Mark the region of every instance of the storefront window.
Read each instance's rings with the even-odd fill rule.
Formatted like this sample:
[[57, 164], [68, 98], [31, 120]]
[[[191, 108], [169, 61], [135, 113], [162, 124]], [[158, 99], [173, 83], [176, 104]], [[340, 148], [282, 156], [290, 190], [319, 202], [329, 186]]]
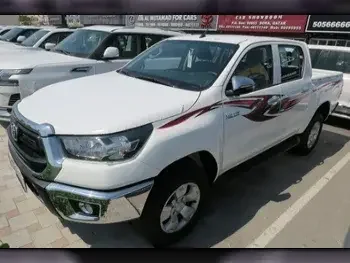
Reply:
[[338, 40], [337, 39], [336, 46], [345, 46], [346, 44], [346, 40]]

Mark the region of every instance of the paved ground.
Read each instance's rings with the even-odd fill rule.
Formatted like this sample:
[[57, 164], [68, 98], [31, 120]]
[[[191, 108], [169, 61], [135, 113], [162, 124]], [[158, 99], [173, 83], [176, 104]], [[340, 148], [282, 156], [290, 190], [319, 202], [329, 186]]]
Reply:
[[[350, 123], [333, 119], [324, 129], [318, 146], [310, 156], [300, 157], [285, 154], [275, 157], [243, 174], [229, 174], [215, 186], [209, 206], [195, 231], [177, 246], [198, 247], [313, 247], [323, 248], [341, 247], [350, 224], [350, 213], [348, 209], [350, 201], [349, 185], [350, 157]], [[0, 240], [9, 243], [11, 247], [151, 247], [144, 239], [137, 234], [129, 224], [105, 225], [62, 224], [58, 219], [47, 211], [31, 193], [24, 194], [8, 163], [7, 154], [7, 140], [4, 130], [0, 129]]]

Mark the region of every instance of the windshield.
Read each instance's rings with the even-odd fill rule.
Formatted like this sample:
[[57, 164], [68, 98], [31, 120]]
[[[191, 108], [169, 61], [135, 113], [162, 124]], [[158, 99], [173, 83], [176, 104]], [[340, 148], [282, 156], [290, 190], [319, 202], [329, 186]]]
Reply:
[[39, 40], [49, 32], [48, 30], [39, 30], [33, 34], [21, 43], [21, 45], [25, 46], [30, 47], [34, 46]]
[[1, 36], [0, 35], [0, 40], [12, 42], [19, 36], [24, 29], [22, 28], [15, 27], [17, 28], [13, 28], [6, 33]]
[[3, 29], [2, 31], [1, 29], [0, 36], [1, 36], [8, 32], [9, 31], [11, 30], [9, 29]]
[[109, 34], [108, 32], [91, 30], [85, 30], [81, 29], [76, 31], [70, 35], [57, 45], [53, 50], [54, 52], [58, 52], [79, 57], [88, 58], [96, 49], [100, 44]]
[[177, 40], [166, 40], [153, 46], [132, 61], [118, 72], [135, 77], [165, 84], [171, 86], [190, 90], [201, 91], [211, 86], [221, 73], [237, 50], [239, 46], [234, 44], [215, 42], [199, 41]]

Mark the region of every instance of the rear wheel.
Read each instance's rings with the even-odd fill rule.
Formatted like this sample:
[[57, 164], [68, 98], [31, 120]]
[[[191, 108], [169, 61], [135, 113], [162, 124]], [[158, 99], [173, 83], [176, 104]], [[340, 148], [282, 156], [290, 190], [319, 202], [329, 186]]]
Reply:
[[208, 189], [208, 181], [204, 171], [191, 159], [185, 159], [167, 170], [156, 180], [149, 197], [139, 222], [139, 228], [143, 233], [155, 247], [162, 247], [167, 246], [179, 240], [189, 234], [195, 225], [199, 218], [199, 213], [203, 206]]
[[304, 132], [300, 135], [300, 143], [294, 148], [290, 151], [293, 153], [304, 156], [309, 154], [315, 147], [316, 146], [320, 136], [322, 130], [324, 118], [323, 117], [320, 113], [316, 113], [310, 122], [308, 126]]

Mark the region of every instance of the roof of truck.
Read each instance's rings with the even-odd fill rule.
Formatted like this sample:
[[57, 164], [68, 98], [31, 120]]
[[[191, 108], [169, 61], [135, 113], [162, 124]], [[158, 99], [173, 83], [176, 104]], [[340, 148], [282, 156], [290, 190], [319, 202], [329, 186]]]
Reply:
[[243, 42], [253, 43], [256, 42], [273, 42], [271, 41], [280, 42], [297, 43], [301, 43], [301, 41], [299, 41], [288, 39], [273, 37], [256, 36], [246, 35], [241, 35], [215, 34], [209, 35], [211, 34], [207, 34], [203, 37], [199, 37], [202, 35], [198, 34], [188, 35], [190, 34], [186, 35], [183, 35], [174, 37], [171, 39], [182, 40], [192, 40], [213, 42], [217, 42], [235, 44], [239, 44]]
[[75, 31], [75, 29], [65, 28], [57, 28], [54, 27], [50, 28], [42, 28], [39, 30], [46, 30], [50, 32], [71, 32]]
[[185, 33], [177, 32], [178, 31], [165, 30], [157, 28], [137, 27], [114, 26], [104, 25], [92, 25], [94, 26], [89, 26], [81, 28], [82, 29], [95, 30], [109, 32], [109, 33], [116, 32], [123, 32], [138, 33], [153, 34], [172, 35], [181, 35]]

